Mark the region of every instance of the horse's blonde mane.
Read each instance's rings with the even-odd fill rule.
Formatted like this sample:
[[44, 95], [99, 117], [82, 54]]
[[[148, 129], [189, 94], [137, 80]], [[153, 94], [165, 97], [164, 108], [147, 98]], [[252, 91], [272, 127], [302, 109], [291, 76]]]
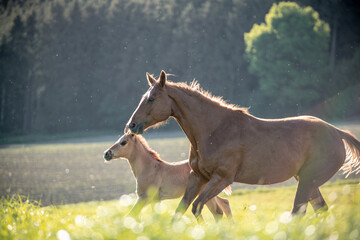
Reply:
[[152, 149], [150, 147], [145, 139], [142, 135], [136, 135], [134, 136], [136, 141], [140, 141], [138, 142], [143, 146], [144, 150], [150, 154], [154, 159], [158, 161], [163, 162], [163, 161], [160, 157], [158, 153]]
[[194, 79], [190, 84], [184, 83], [186, 82], [181, 82], [177, 83], [168, 81], [167, 84], [173, 85], [190, 91], [195, 94], [199, 94], [203, 96], [208, 100], [216, 103], [220, 106], [234, 110], [239, 110], [243, 112], [244, 113], [248, 113], [248, 109], [247, 108], [243, 108], [236, 105], [227, 103], [221, 96], [214, 96], [212, 93], [201, 88], [199, 82]]

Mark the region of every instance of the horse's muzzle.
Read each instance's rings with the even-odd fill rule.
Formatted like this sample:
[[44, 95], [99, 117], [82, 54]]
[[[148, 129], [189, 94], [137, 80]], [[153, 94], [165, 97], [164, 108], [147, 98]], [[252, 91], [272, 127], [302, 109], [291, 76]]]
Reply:
[[144, 125], [143, 123], [139, 124], [135, 123], [136, 122], [131, 122], [131, 123], [127, 125], [127, 126], [133, 134], [142, 134], [144, 131]]
[[112, 151], [110, 150], [106, 151], [104, 154], [104, 158], [106, 161], [110, 161], [112, 159], [113, 155]]

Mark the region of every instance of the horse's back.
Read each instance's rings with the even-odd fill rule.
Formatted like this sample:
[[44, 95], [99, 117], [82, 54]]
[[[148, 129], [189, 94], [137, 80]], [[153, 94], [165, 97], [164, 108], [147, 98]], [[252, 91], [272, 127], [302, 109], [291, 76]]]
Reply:
[[[342, 163], [339, 163], [344, 150], [342, 142], [337, 131], [333, 126], [318, 118], [310, 116], [295, 117], [279, 119], [257, 119], [249, 129], [245, 137], [244, 157], [243, 157], [240, 170], [236, 177], [238, 181], [254, 184], [270, 184], [284, 181], [299, 173], [303, 167], [309, 161], [316, 161], [319, 169], [324, 165], [329, 164], [329, 167], [337, 168]], [[337, 157], [335, 161], [332, 156], [335, 154]]]

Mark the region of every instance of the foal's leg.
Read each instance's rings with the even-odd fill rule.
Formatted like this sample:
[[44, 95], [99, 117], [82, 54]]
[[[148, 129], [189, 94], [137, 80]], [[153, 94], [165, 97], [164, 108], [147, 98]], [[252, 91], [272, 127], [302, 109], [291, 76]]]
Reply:
[[147, 194], [143, 193], [145, 194], [139, 195], [139, 196], [135, 204], [127, 215], [132, 216], [137, 217], [141, 211], [150, 201], [147, 195]]
[[193, 204], [192, 212], [196, 217], [200, 215], [203, 207], [206, 202], [217, 195], [226, 187], [232, 183], [232, 181], [228, 178], [221, 177], [218, 173], [214, 173], [209, 181], [199, 196], [195, 201]]
[[206, 205], [210, 211], [213, 215], [216, 221], [218, 221], [222, 218], [223, 214], [223, 211], [219, 206], [216, 200], [214, 199], [216, 198], [213, 198], [209, 200], [206, 204]]
[[185, 193], [178, 206], [176, 210], [176, 216], [178, 217], [184, 214], [185, 212], [188, 208], [191, 203], [202, 189], [206, 182], [206, 180], [200, 176], [196, 175], [195, 172], [191, 171], [190, 174], [188, 183], [186, 188]]
[[232, 214], [229, 202], [230, 201], [224, 198], [222, 198], [218, 196], [217, 196], [213, 199], [215, 199], [219, 206], [225, 214], [229, 220], [233, 221]]

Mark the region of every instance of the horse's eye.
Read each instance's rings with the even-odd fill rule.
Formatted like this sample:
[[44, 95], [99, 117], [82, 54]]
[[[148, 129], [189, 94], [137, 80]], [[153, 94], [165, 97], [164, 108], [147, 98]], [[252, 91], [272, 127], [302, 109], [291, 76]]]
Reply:
[[125, 146], [127, 142], [126, 141], [122, 141], [121, 143], [120, 141], [120, 145], [124, 146], [124, 144]]
[[148, 101], [148, 103], [151, 103], [155, 101], [155, 99], [153, 98], [149, 98]]

